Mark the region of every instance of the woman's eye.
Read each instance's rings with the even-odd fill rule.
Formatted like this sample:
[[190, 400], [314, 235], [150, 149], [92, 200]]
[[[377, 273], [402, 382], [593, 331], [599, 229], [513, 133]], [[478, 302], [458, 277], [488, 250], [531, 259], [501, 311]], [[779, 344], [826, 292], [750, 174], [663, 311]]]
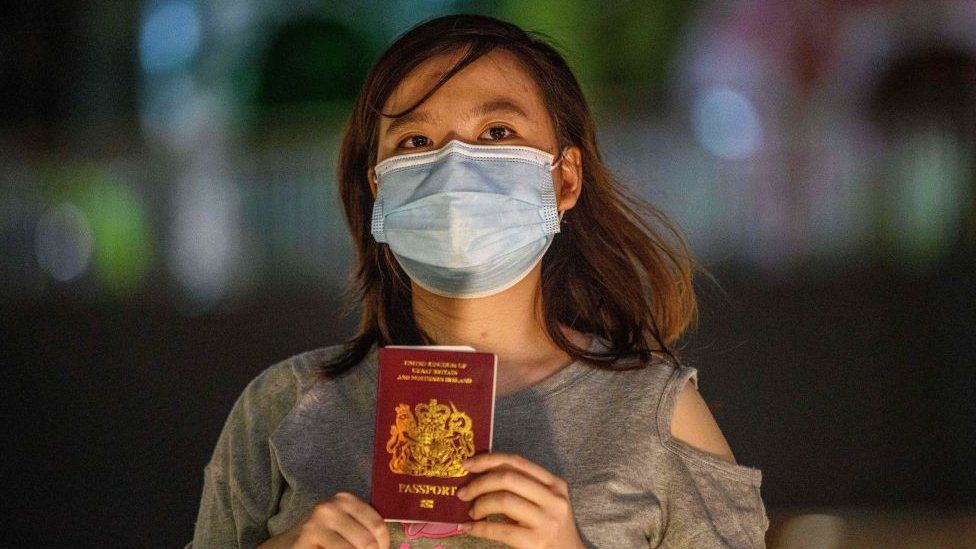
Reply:
[[499, 140], [511, 137], [514, 133], [512, 130], [504, 126], [494, 126], [489, 128], [483, 135], [487, 134], [491, 140]]
[[406, 138], [399, 143], [399, 148], [416, 148], [425, 146], [429, 144], [430, 140], [424, 136], [420, 135], [412, 136]]

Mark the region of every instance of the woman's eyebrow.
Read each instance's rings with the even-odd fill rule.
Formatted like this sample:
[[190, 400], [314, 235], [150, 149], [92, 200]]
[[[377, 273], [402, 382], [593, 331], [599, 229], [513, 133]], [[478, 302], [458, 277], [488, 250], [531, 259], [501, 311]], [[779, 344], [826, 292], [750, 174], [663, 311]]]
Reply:
[[484, 116], [489, 114], [493, 114], [499, 112], [504, 112], [525, 118], [529, 118], [525, 111], [516, 103], [506, 98], [498, 98], [487, 101], [480, 106], [473, 109], [465, 116], [467, 117]]
[[[499, 98], [490, 100], [470, 110], [464, 116], [465, 120], [473, 117], [484, 116], [501, 112], [505, 112], [517, 116], [528, 119], [529, 117], [525, 110], [512, 100], [505, 98]], [[427, 111], [421, 110], [415, 110], [411, 112], [393, 120], [385, 131], [385, 135], [389, 136], [397, 130], [403, 127], [416, 122], [421, 122], [432, 123], [432, 117]]]
[[400, 128], [416, 122], [422, 122], [431, 123], [432, 119], [430, 115], [427, 111], [415, 110], [402, 116], [394, 119], [386, 129], [385, 134], [388, 137]]

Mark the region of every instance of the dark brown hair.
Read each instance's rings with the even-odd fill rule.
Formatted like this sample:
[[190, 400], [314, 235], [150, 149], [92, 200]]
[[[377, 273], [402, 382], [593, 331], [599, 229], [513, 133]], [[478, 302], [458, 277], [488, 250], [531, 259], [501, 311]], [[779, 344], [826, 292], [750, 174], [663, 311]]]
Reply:
[[[361, 305], [358, 334], [347, 342], [342, 353], [320, 369], [323, 379], [338, 376], [362, 361], [375, 344], [432, 344], [430, 337], [417, 327], [413, 314], [410, 282], [386, 244], [376, 243], [369, 230], [374, 199], [367, 178], [368, 168], [376, 163], [380, 116], [399, 117], [411, 112], [464, 66], [495, 49], [512, 53], [538, 84], [555, 128], [559, 149], [575, 145], [582, 150], [583, 188], [575, 206], [564, 214], [563, 226], [543, 258], [541, 271], [544, 327], [550, 338], [573, 358], [598, 367], [612, 368], [619, 358], [637, 355], [642, 367], [656, 351], [678, 360], [673, 344], [698, 317], [697, 303], [692, 285], [692, 273], [699, 266], [691, 257], [677, 229], [662, 213], [616, 181], [603, 162], [597, 146], [594, 123], [579, 84], [563, 57], [540, 34], [527, 32], [510, 23], [479, 15], [451, 15], [423, 22], [398, 38], [374, 64], [356, 100], [341, 143], [337, 177], [346, 219], [356, 250], [353, 306]], [[460, 60], [416, 103], [400, 113], [385, 114], [380, 111], [393, 91], [411, 71], [429, 59], [445, 54], [461, 55]], [[558, 325], [603, 337], [611, 344], [606, 353], [592, 353], [571, 343]]]

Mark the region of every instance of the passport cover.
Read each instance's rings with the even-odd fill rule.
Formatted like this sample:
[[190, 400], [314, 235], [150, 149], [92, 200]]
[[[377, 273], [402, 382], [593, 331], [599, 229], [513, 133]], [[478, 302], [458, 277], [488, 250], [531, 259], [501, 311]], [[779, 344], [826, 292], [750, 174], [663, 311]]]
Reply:
[[379, 360], [370, 503], [386, 521], [462, 523], [471, 519], [468, 514], [472, 502], [460, 500], [455, 494], [456, 490], [478, 475], [463, 469], [460, 464], [466, 458], [491, 449], [497, 366], [495, 354], [474, 351], [471, 347], [427, 346], [386, 346], [379, 349]]

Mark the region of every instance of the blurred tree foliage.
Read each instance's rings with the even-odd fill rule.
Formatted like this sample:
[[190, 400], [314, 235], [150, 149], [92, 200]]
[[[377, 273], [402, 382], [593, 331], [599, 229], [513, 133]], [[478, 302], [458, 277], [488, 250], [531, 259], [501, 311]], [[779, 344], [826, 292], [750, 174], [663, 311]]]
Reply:
[[328, 120], [349, 109], [367, 73], [372, 50], [366, 36], [354, 27], [333, 19], [303, 17], [287, 22], [276, 30], [260, 61], [255, 102], [258, 125], [287, 116]]
[[671, 62], [680, 37], [698, 2], [693, 0], [660, 0], [652, 2], [633, 0], [606, 2], [587, 0], [572, 2], [549, 0], [526, 2], [507, 0], [494, 12], [497, 16], [529, 29], [541, 31], [552, 38], [560, 50], [568, 59], [590, 100], [598, 108], [608, 110], [625, 110], [634, 104], [657, 104], [664, 95], [666, 83], [670, 75]]
[[[568, 59], [595, 109], [614, 111], [640, 106], [660, 105], [669, 75], [671, 62], [679, 37], [697, 2], [673, 0], [650, 2], [631, 0], [615, 2], [538, 0], [531, 2], [506, 0], [501, 2], [465, 2], [462, 11], [482, 13], [507, 20], [547, 36]], [[375, 36], [380, 12], [364, 13], [355, 22], [327, 7], [314, 16], [302, 15], [274, 29], [256, 70], [256, 89], [253, 96], [258, 121], [276, 119], [284, 115], [291, 119], [334, 118], [351, 104], [373, 60], [396, 36]], [[445, 13], [443, 9], [432, 10], [418, 3], [417, 9], [398, 17], [397, 35], [419, 22]]]

